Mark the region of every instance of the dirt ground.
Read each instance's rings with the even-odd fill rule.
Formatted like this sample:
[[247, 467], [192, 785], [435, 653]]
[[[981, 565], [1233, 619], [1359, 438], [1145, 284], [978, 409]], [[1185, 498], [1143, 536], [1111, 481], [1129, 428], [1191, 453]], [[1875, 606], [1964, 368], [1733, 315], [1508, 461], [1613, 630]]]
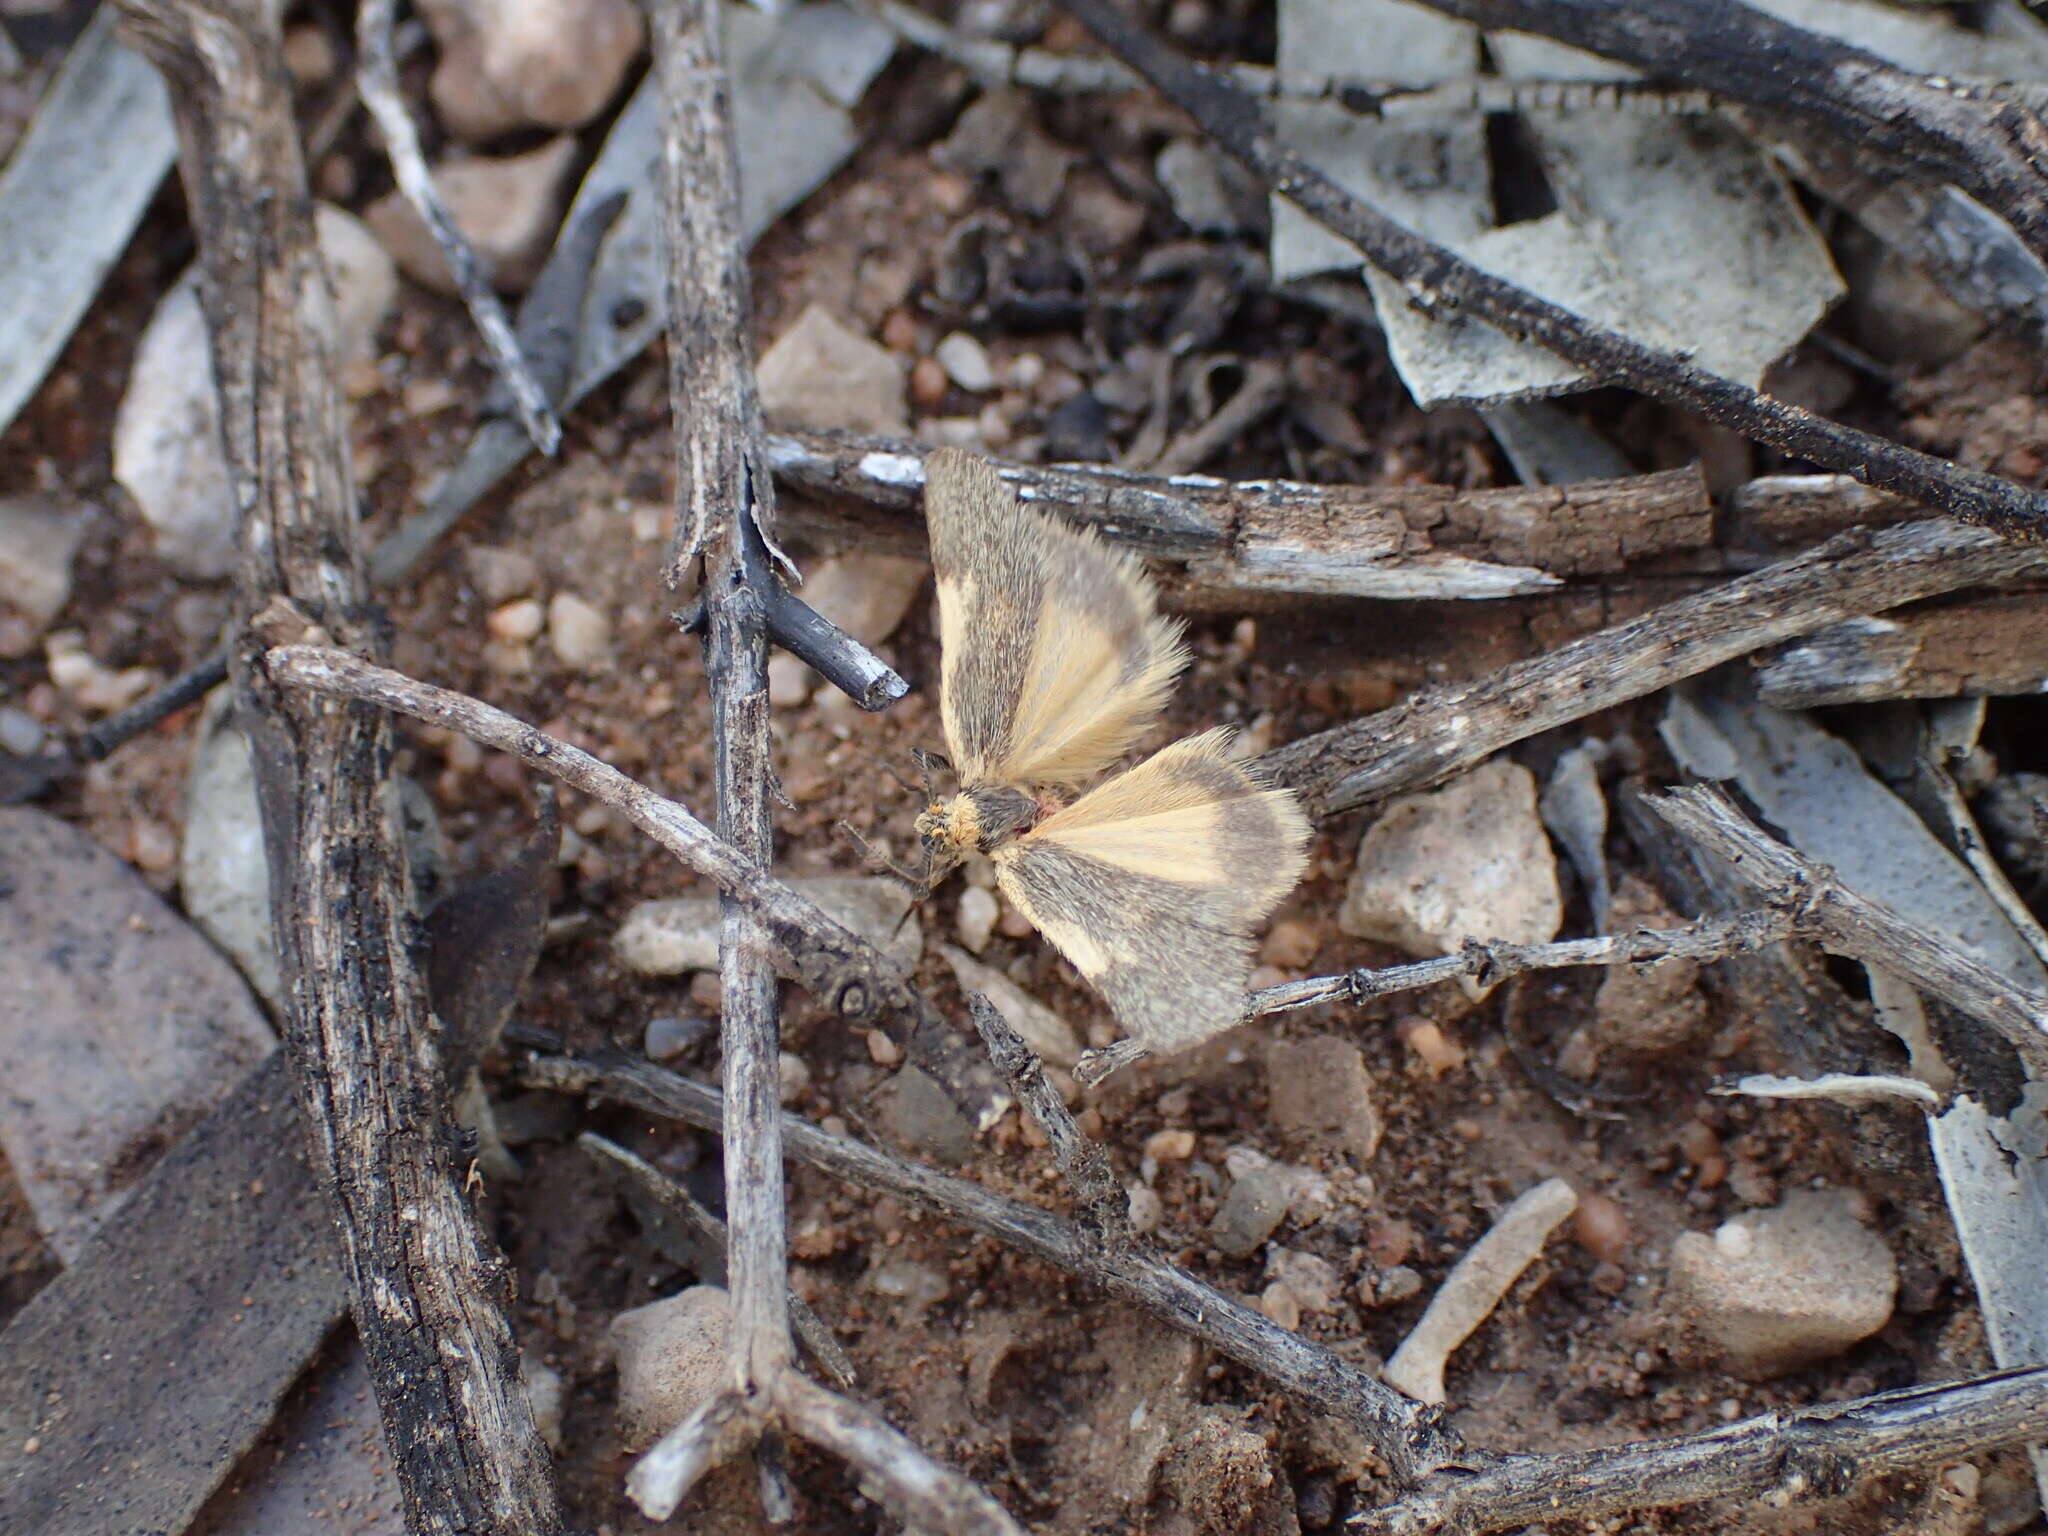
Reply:
[[[1454, 988], [1265, 1021], [1190, 1055], [1124, 1072], [1082, 1103], [1122, 1177], [1157, 1191], [1159, 1248], [1223, 1291], [1256, 1299], [1274, 1276], [1262, 1259], [1228, 1260], [1209, 1243], [1228, 1149], [1247, 1147], [1324, 1173], [1334, 1202], [1312, 1225], [1283, 1224], [1270, 1245], [1327, 1260], [1343, 1285], [1300, 1329], [1361, 1363], [1390, 1356], [1446, 1272], [1516, 1193], [1553, 1174], [1612, 1203], [1558, 1238], [1451, 1365], [1457, 1429], [1483, 1448], [1554, 1450], [1704, 1430], [1750, 1414], [1983, 1371], [1992, 1363], [1923, 1143], [1822, 1109], [1711, 1097], [1715, 1080], [1781, 1064], [1782, 1042], [1705, 978], [1705, 1021], [1681, 1050], [1603, 1055], [1586, 1101], [1560, 1102], [1556, 1061], [1591, 1010], [1598, 974], [1560, 973], [1472, 1002]], [[1198, 301], [1209, 354], [1278, 360], [1302, 383], [1297, 400], [1202, 466], [1212, 474], [1488, 487], [1514, 478], [1475, 414], [1415, 410], [1372, 331], [1262, 290], [1139, 275], [1145, 254], [1187, 239], [1153, 180], [1152, 158], [1182, 124], [1146, 98], [1051, 106], [1042, 125], [1082, 157], [1055, 211], [1035, 221], [931, 159], [966, 91], [955, 71], [918, 60], [895, 65], [864, 107], [869, 145], [758, 247], [752, 270], [763, 347], [812, 301], [921, 357], [950, 329], [972, 329], [1002, 369], [1027, 351], [1045, 360], [1040, 386], [992, 396], [1012, 451], [1031, 451], [1077, 383], [1121, 401], [1133, 348], [1160, 345]], [[981, 1482], [1033, 1530], [1185, 1535], [1329, 1530], [1392, 1492], [1353, 1435], [1064, 1275], [941, 1221], [797, 1167], [790, 1182], [796, 1288], [839, 1332], [866, 1396], [919, 1442]], [[391, 603], [395, 666], [511, 710], [709, 814], [709, 708], [696, 643], [676, 632], [658, 575], [669, 519], [664, 365], [657, 349], [571, 416], [560, 463], [530, 466], [474, 513]], [[698, 1133], [521, 1089], [508, 1051], [490, 1074], [524, 1177], [488, 1191], [486, 1215], [517, 1270], [520, 1339], [567, 1381], [563, 1486], [577, 1524], [620, 1534], [646, 1526], [626, 1502], [606, 1322], [692, 1279], [658, 1254], [572, 1139], [599, 1128], [717, 1202], [718, 1144]], [[1193, 666], [1150, 746], [1219, 723], [1277, 744], [1548, 646], [1696, 583], [1678, 572], [1559, 600], [1394, 608], [1359, 603], [1195, 620]], [[0, 444], [0, 487], [61, 486], [100, 507], [65, 615], [101, 661], [173, 672], [205, 653], [228, 592], [172, 577], [109, 476], [109, 427], [142, 321], [193, 252], [178, 193], [168, 188], [49, 384]], [[1663, 1292], [1672, 1241], [1808, 1185], [1859, 1190], [1902, 1264], [1898, 1308], [1886, 1329], [1837, 1359], [1763, 1385], [1720, 1373], [1678, 1324]], [[884, 649], [914, 692], [880, 717], [827, 697], [777, 712], [780, 863], [797, 874], [860, 870], [838, 821], [903, 848], [918, 801], [886, 772], [938, 741], [936, 627], [927, 593]], [[715, 1007], [704, 985], [639, 978], [617, 962], [609, 938], [638, 900], [707, 891], [628, 827], [570, 795], [554, 935], [516, 1017], [575, 1048], [639, 1048], [649, 1019]], [[356, 462], [372, 535], [386, 531], [458, 454], [487, 380], [455, 306], [408, 285], [374, 379], [353, 381]], [[1986, 343], [1943, 370], [1888, 378], [1850, 370], [1818, 344], [1800, 358], [1849, 392], [1840, 415], [2041, 483], [2048, 447], [2038, 368]], [[1786, 1511], [1710, 1506], [1609, 1522], [1612, 1531], [1925, 1533], [2028, 1529], [2022, 1467], [2003, 1456], [1974, 1481], [1883, 1479], [1847, 1501]], [[186, 711], [47, 801], [175, 894], [174, 866], [154, 853], [178, 828], [196, 711]], [[1281, 1135], [1269, 1117], [1260, 1038], [1324, 1033], [1362, 1048], [1385, 1136], [1363, 1164], [1336, 1139]], [[513, 549], [612, 617], [613, 667], [579, 675], [546, 648], [496, 645], [460, 551], [478, 543]], [[460, 872], [486, 868], [516, 845], [532, 814], [531, 786], [515, 764], [409, 729], [399, 766], [431, 790]], [[1310, 875], [1280, 910], [1289, 941], [1261, 957], [1277, 980], [1405, 958], [1339, 932], [1334, 920], [1366, 821], [1341, 815], [1318, 827]], [[879, 1137], [875, 1099], [888, 1075], [869, 1047], [786, 987], [784, 1043], [810, 1070], [794, 1111]], [[1598, 392], [1573, 405], [1649, 470], [1707, 452], [1727, 479], [1784, 466], [1639, 400]], [[991, 214], [1060, 302], [945, 305], [934, 284], [949, 232]], [[997, 933], [982, 956], [1101, 1043], [1108, 1012], [1039, 938]], [[1012, 1114], [979, 1142], [961, 1172], [1020, 1200], [1063, 1203], [1049, 1155]], [[838, 1465], [798, 1452], [799, 1529], [828, 1536], [893, 1528]], [[1652, 701], [1515, 749], [1538, 773], [1587, 734], [1619, 742], [1630, 771], [1668, 781]], [[55, 1270], [8, 1179], [0, 1203], [0, 1317]], [[2048, 713], [2038, 701], [1994, 701], [1987, 743], [2004, 767], [2048, 770]], [[691, 1496], [677, 1528], [738, 1533], [761, 1524], [750, 1479], [728, 1469]], [[62, 728], [86, 724], [31, 659], [0, 663], [0, 694]], [[386, 185], [357, 122], [339, 141], [363, 200]], [[919, 977], [942, 1007], [965, 1017], [951, 972], [930, 952]], [[1101, 427], [1113, 447], [1141, 429], [1145, 412], [1109, 405]], [[1421, 1276], [1415, 1295], [1381, 1303], [1375, 1282], [1401, 1265]], [[1147, 1158], [1147, 1139], [1172, 1128], [1194, 1133], [1187, 1157]], [[1608, 844], [1616, 875], [1651, 875], [1621, 831]], [[988, 400], [951, 392], [921, 414], [973, 417]], [[1589, 932], [1587, 904], [1567, 873], [1566, 936]], [[951, 928], [957, 883], [926, 914], [928, 931]], [[1208, 271], [1261, 245], [1211, 240]], [[677, 1069], [715, 1075], [715, 1037]], [[1448, 1043], [1426, 1055], [1414, 1042], [1425, 1021]]]

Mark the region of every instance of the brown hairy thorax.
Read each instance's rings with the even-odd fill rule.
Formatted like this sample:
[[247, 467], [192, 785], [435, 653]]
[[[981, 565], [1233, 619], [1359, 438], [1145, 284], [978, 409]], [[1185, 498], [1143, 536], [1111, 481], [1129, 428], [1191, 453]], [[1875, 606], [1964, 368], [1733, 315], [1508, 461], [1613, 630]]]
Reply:
[[1057, 806], [1014, 786], [976, 783], [944, 802], [934, 801], [917, 819], [916, 826], [935, 878], [971, 852], [987, 853], [1024, 833]]

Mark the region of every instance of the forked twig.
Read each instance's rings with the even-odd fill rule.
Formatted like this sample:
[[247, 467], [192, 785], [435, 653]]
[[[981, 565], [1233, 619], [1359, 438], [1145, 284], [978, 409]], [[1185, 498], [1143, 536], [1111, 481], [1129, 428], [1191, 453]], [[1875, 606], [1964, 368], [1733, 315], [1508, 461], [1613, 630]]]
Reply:
[[358, 91], [383, 136], [396, 181], [403, 195], [431, 232], [491, 358], [498, 377], [509, 390], [516, 414], [534, 444], [543, 454], [552, 456], [560, 444], [561, 426], [549, 394], [526, 359], [510, 319], [474, 253], [436, 190], [417, 132], [400, 94], [393, 43], [396, 0], [362, 0], [357, 23]]
[[2048, 496], [1982, 471], [1968, 469], [1816, 415], [1696, 366], [1688, 357], [1612, 332], [1482, 269], [1403, 226], [1334, 183], [1274, 136], [1256, 99], [1225, 76], [1191, 63], [1135, 22], [1116, 0], [1060, 0], [1064, 7], [1270, 188], [1357, 249], [1367, 261], [1404, 285], [1410, 304], [1423, 312], [1452, 312], [1478, 318], [1518, 340], [1540, 346], [1603, 381], [1698, 413], [1761, 443], [1900, 493], [1957, 518], [2014, 533], [2048, 536]]
[[[748, 327], [750, 302], [729, 99], [718, 47], [720, 15], [715, 0], [663, 0], [650, 14], [663, 115], [669, 230], [670, 395], [676, 445], [678, 534], [667, 576], [680, 587], [701, 557], [706, 676], [712, 697], [717, 814], [728, 854], [763, 883], [773, 852], [767, 661], [779, 591], [773, 571], [774, 487], [765, 458]], [[666, 1519], [709, 1465], [743, 1452], [755, 1452], [768, 1507], [785, 1512], [790, 1499], [779, 1450], [783, 1431], [834, 1451], [862, 1471], [904, 1521], [953, 1536], [1021, 1536], [1020, 1529], [994, 1500], [967, 1479], [941, 1466], [870, 1411], [806, 1379], [797, 1368], [791, 1328], [779, 1062], [777, 939], [758, 907], [729, 893], [724, 900], [720, 937], [728, 1287], [733, 1307], [725, 1386], [634, 1464], [626, 1490], [651, 1519]], [[901, 694], [907, 686], [882, 667], [855, 696], [872, 709]]]

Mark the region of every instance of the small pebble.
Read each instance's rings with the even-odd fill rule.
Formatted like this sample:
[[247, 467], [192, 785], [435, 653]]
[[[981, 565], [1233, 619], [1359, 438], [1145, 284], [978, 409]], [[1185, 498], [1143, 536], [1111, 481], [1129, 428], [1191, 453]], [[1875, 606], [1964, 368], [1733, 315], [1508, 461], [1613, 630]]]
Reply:
[[811, 696], [816, 678], [811, 668], [796, 657], [784, 653], [772, 656], [767, 666], [767, 685], [770, 704], [778, 708], [796, 708], [807, 702]]
[[1629, 1252], [1632, 1235], [1627, 1215], [1621, 1204], [1610, 1196], [1595, 1192], [1582, 1195], [1573, 1217], [1573, 1234], [1578, 1244], [1599, 1262], [1618, 1265]]
[[1267, 965], [1289, 969], [1300, 969], [1310, 965], [1320, 947], [1321, 937], [1317, 925], [1302, 919], [1294, 918], [1280, 920], [1272, 925], [1260, 947], [1260, 960]]
[[650, 1059], [663, 1062], [676, 1059], [692, 1049], [711, 1034], [711, 1026], [708, 1020], [695, 1016], [658, 1015], [648, 1021], [643, 1034], [643, 1051]]
[[996, 928], [997, 932], [1008, 938], [1020, 939], [1030, 937], [1035, 931], [1030, 919], [1017, 909], [1003, 901]]
[[906, 353], [916, 349], [918, 341], [918, 325], [914, 315], [903, 309], [895, 309], [883, 321], [880, 332], [880, 338], [882, 345], [892, 351]]
[[1158, 1228], [1164, 1213], [1163, 1201], [1156, 1191], [1141, 1183], [1132, 1183], [1127, 1188], [1129, 1216], [1132, 1229], [1137, 1234], [1150, 1233]]
[[164, 873], [175, 867], [178, 861], [179, 839], [172, 829], [157, 820], [143, 818], [130, 825], [128, 838], [129, 860], [138, 868], [151, 873]]
[[1289, 1287], [1284, 1282], [1274, 1282], [1265, 1289], [1258, 1301], [1258, 1309], [1277, 1325], [1290, 1331], [1298, 1330], [1301, 1313], [1300, 1304]]
[[560, 592], [550, 599], [547, 612], [550, 644], [563, 662], [580, 672], [595, 673], [609, 666], [612, 658], [611, 622], [603, 611], [575, 593]]
[[1408, 1222], [1387, 1218], [1377, 1218], [1369, 1223], [1366, 1233], [1367, 1252], [1384, 1270], [1403, 1265], [1414, 1254], [1417, 1244], [1417, 1233]]
[[875, 1063], [886, 1068], [898, 1067], [904, 1058], [903, 1049], [882, 1029], [870, 1029], [865, 1037], [868, 1054]]
[[1154, 1132], [1144, 1143], [1144, 1155], [1158, 1162], [1171, 1162], [1184, 1161], [1193, 1155], [1196, 1145], [1196, 1135], [1191, 1130], [1176, 1128]]
[[911, 400], [921, 410], [929, 411], [937, 408], [945, 398], [948, 386], [947, 374], [943, 365], [934, 358], [927, 357], [918, 361], [911, 370], [909, 388]]
[[1422, 1276], [1414, 1269], [1406, 1265], [1396, 1265], [1385, 1270], [1380, 1277], [1376, 1290], [1376, 1300], [1383, 1305], [1394, 1304], [1405, 1301], [1419, 1294], [1423, 1287]]
[[18, 756], [34, 755], [42, 746], [44, 735], [43, 726], [28, 711], [12, 706], [0, 706], [0, 749]]
[[464, 547], [463, 557], [466, 574], [480, 597], [494, 607], [528, 595], [540, 583], [540, 570], [536, 561], [521, 551], [499, 546], [476, 545]]
[[1464, 1048], [1445, 1035], [1438, 1024], [1430, 1020], [1420, 1020], [1405, 1029], [1397, 1026], [1397, 1034], [1415, 1055], [1422, 1067], [1432, 1079], [1463, 1066], [1467, 1056]]
[[778, 1058], [779, 1092], [780, 1101], [786, 1105], [796, 1102], [810, 1087], [812, 1073], [802, 1058], [791, 1052], [781, 1051]]
[[997, 898], [987, 889], [970, 885], [963, 890], [959, 900], [956, 924], [961, 943], [971, 953], [979, 954], [987, 945], [1000, 915]]
[[322, 85], [332, 77], [338, 62], [336, 51], [324, 28], [314, 24], [302, 23], [287, 28], [283, 40], [283, 60], [295, 83], [302, 87]]
[[996, 379], [994, 368], [987, 351], [979, 341], [964, 332], [955, 331], [944, 338], [934, 351], [934, 357], [954, 384], [964, 390], [975, 393], [987, 392], [995, 387]]
[[732, 1322], [728, 1295], [721, 1287], [693, 1286], [675, 1295], [616, 1316], [609, 1331], [618, 1366], [617, 1412], [628, 1446], [647, 1444], [682, 1421], [715, 1392], [725, 1370], [725, 1343]]
[[540, 602], [531, 598], [521, 598], [507, 603], [492, 611], [486, 618], [486, 629], [493, 638], [510, 643], [526, 643], [538, 638], [546, 622], [546, 611]]

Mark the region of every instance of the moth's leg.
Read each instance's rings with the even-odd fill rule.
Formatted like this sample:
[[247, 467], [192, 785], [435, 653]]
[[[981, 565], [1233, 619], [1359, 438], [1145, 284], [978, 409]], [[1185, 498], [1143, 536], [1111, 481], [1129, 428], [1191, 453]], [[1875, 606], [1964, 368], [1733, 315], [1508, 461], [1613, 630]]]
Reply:
[[872, 843], [843, 819], [836, 824], [839, 831], [856, 845], [867, 868], [873, 873], [893, 879], [904, 886], [913, 895], [912, 909], [930, 896], [933, 883], [930, 868], [918, 872], [899, 863]]

